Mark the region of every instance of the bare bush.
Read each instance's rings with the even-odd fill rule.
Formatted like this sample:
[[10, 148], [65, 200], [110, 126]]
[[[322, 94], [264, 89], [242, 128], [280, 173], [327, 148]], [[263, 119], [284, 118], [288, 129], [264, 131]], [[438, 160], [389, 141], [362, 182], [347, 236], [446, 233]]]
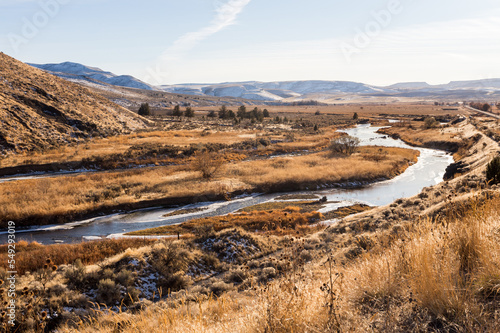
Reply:
[[427, 117], [424, 121], [424, 126], [426, 129], [435, 128], [439, 126], [439, 122], [433, 117]]
[[329, 147], [330, 151], [334, 154], [351, 155], [356, 152], [357, 149], [360, 143], [359, 139], [351, 136], [345, 136], [337, 138], [336, 138], [332, 140]]
[[224, 160], [214, 152], [204, 152], [197, 155], [193, 161], [191, 165], [192, 170], [201, 172], [204, 179], [208, 179], [213, 177], [222, 166], [224, 162]]

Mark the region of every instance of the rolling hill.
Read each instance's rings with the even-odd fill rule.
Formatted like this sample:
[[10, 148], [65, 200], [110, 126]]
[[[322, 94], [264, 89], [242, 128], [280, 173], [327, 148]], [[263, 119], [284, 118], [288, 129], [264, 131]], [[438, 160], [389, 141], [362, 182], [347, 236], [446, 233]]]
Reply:
[[0, 52], [0, 152], [30, 150], [72, 142], [91, 137], [104, 136], [127, 132], [147, 127], [149, 121], [93, 92], [84, 87], [64, 80], [16, 60]]
[[408, 101], [429, 101], [440, 100], [445, 101], [478, 100], [486, 100], [493, 101], [500, 98], [500, 79], [491, 79], [464, 81], [453, 81], [447, 84], [431, 85], [425, 82], [403, 82], [384, 87], [349, 81], [326, 81], [316, 80], [261, 82], [257, 81], [239, 82], [231, 82], [212, 84], [184, 84], [153, 86], [143, 82], [131, 76], [118, 76], [94, 67], [90, 67], [75, 63], [67, 62], [59, 64], [32, 65], [53, 74], [76, 83], [89, 87], [124, 106], [134, 110], [140, 102], [149, 101], [140, 96], [156, 96], [155, 107], [169, 107], [174, 104], [202, 106], [241, 103], [249, 104], [262, 103], [285, 103], [309, 100], [315, 100], [330, 104], [341, 103]]
[[110, 72], [104, 71], [98, 68], [86, 66], [84, 65], [72, 62], [65, 62], [58, 64], [28, 64], [34, 67], [38, 68], [73, 82], [78, 82], [87, 81], [98, 84], [108, 84], [116, 86], [126, 87], [147, 90], [155, 90], [156, 88], [130, 75], [123, 75], [119, 76]]

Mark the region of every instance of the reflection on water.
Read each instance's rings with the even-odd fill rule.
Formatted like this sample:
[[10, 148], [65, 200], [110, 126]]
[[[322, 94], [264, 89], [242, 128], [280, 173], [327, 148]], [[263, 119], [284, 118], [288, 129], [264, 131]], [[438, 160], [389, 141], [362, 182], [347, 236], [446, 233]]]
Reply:
[[[85, 237], [101, 237], [165, 225], [176, 224], [195, 218], [222, 215], [234, 212], [239, 209], [268, 201], [284, 194], [285, 193], [256, 195], [241, 198], [228, 202], [206, 203], [191, 205], [181, 208], [207, 208], [201, 212], [169, 217], [162, 217], [177, 209], [151, 209], [104, 217], [62, 226], [56, 226], [18, 234], [18, 239], [35, 240], [44, 244], [54, 243], [56, 240], [68, 243], [81, 241]], [[301, 192], [327, 197], [329, 201], [341, 202], [333, 204], [327, 209], [334, 209], [356, 203], [363, 203], [376, 206], [388, 204], [399, 198], [409, 197], [417, 194], [425, 187], [434, 185], [442, 181], [447, 166], [453, 162], [452, 156], [444, 152], [428, 149], [418, 149], [421, 153], [418, 163], [410, 167], [401, 175], [391, 180], [379, 182], [365, 187], [353, 189], [328, 189], [315, 191]], [[392, 147], [413, 148], [401, 141], [375, 133], [380, 128], [367, 125], [361, 125], [356, 128], [345, 130], [348, 134], [359, 138], [362, 145], [374, 145]]]

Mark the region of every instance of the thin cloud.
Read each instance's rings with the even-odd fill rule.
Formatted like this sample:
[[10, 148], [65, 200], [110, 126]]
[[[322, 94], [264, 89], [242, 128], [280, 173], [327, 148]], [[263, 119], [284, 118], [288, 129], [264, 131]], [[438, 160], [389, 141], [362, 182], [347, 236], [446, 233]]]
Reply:
[[173, 45], [162, 54], [161, 59], [162, 61], [178, 59], [184, 54], [193, 48], [199, 43], [229, 26], [235, 24], [237, 17], [252, 0], [230, 0], [225, 3], [220, 4], [216, 9], [216, 15], [209, 25], [197, 31], [185, 34], [175, 41]]

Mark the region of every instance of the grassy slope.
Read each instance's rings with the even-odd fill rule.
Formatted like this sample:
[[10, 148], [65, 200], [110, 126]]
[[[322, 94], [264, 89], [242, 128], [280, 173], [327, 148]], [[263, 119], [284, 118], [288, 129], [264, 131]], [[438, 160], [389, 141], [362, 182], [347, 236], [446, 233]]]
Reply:
[[95, 136], [105, 136], [145, 128], [149, 121], [128, 110], [117, 105], [85, 88], [48, 74], [0, 53], [0, 105], [0, 119], [2, 123], [0, 130], [0, 150], [17, 151], [37, 149], [75, 141], [79, 138], [87, 138]]

